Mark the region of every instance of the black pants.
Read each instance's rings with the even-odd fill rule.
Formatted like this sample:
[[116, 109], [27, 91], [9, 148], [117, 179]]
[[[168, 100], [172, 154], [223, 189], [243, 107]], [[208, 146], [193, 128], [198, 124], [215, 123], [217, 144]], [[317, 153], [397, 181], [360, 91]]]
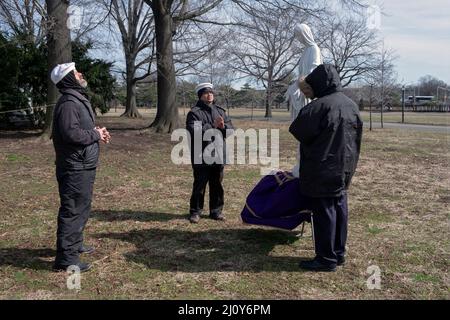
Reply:
[[194, 179], [192, 195], [190, 201], [190, 213], [191, 215], [195, 214], [200, 215], [203, 209], [206, 186], [209, 182], [209, 192], [210, 197], [209, 201], [210, 215], [217, 215], [221, 213], [224, 205], [224, 190], [222, 186], [224, 166], [220, 165], [193, 165], [193, 171]]
[[83, 231], [90, 214], [94, 181], [95, 181], [96, 169], [76, 171], [71, 171], [57, 168], [56, 173], [59, 189], [60, 200], [61, 204], [58, 215], [57, 238], [57, 252], [55, 264], [65, 266], [73, 265], [79, 263], [79, 251], [83, 242]]
[[348, 222], [348, 216], [347, 193], [339, 197], [327, 198], [317, 198], [305, 197], [306, 199], [307, 209], [311, 210], [313, 213], [315, 240], [316, 258], [321, 262], [328, 265], [336, 264], [338, 258], [344, 257], [347, 238]]

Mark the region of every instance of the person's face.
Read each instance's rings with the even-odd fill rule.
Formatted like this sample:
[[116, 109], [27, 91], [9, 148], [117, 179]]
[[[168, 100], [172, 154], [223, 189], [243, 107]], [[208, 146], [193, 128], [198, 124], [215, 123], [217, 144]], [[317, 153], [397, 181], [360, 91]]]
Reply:
[[200, 99], [204, 102], [208, 104], [212, 104], [214, 100], [214, 95], [213, 91], [210, 90], [203, 93]]
[[87, 81], [84, 78], [82, 73], [81, 73], [76, 70], [74, 70], [75, 76], [75, 77], [80, 84], [83, 88], [86, 88], [88, 84], [87, 85]]
[[309, 99], [313, 99], [314, 97], [314, 92], [310, 85], [302, 78], [299, 82], [299, 87], [302, 92], [305, 96], [305, 97]]

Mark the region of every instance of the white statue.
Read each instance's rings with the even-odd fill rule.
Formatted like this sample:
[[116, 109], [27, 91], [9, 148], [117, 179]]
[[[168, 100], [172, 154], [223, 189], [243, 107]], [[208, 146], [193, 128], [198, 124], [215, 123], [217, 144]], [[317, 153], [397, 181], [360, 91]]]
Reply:
[[[308, 25], [304, 24], [300, 24], [295, 27], [294, 32], [295, 37], [305, 46], [305, 48], [302, 54], [299, 64], [299, 70], [298, 74], [299, 78], [305, 77], [311, 73], [315, 68], [323, 63], [323, 61], [320, 50], [315, 41], [311, 30]], [[298, 82], [294, 82], [291, 86], [295, 86], [295, 96], [297, 96], [297, 102], [292, 109], [291, 114], [291, 119], [294, 120], [297, 116], [299, 111], [306, 105], [310, 102], [310, 99], [307, 99], [301, 92], [298, 87]]]
[[[305, 47], [299, 63], [299, 80], [304, 77], [310, 74], [315, 68], [323, 63], [322, 55], [319, 48], [315, 42], [312, 32], [309, 26], [305, 24], [298, 24], [294, 30], [294, 35]], [[289, 86], [287, 95], [290, 100], [290, 104], [291, 120], [293, 121], [298, 115], [301, 109], [308, 104], [311, 100], [305, 97], [299, 88], [299, 81], [296, 81]], [[299, 173], [299, 165], [300, 157], [299, 148], [297, 148], [296, 164], [292, 170], [294, 176], [298, 177]]]
[[289, 86], [285, 94], [285, 102], [287, 102], [288, 106], [288, 110], [292, 113], [293, 108], [298, 108], [298, 104], [300, 103], [300, 96], [301, 92], [299, 89], [298, 82], [299, 81], [295, 80]]

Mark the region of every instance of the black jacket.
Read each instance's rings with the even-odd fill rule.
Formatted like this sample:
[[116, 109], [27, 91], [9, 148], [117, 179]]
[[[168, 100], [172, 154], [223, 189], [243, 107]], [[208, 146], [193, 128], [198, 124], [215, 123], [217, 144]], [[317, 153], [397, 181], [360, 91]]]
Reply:
[[61, 89], [62, 95], [56, 104], [53, 117], [53, 129], [52, 134], [56, 157], [56, 167], [69, 170], [83, 170], [96, 168], [98, 162], [100, 134], [95, 129], [95, 117], [89, 102], [84, 96], [75, 90], [71, 89]]
[[289, 130], [300, 143], [300, 192], [306, 196], [315, 197], [336, 197], [342, 195], [349, 186], [356, 169], [359, 157], [361, 144], [363, 123], [361, 119], [357, 105], [341, 92], [340, 77], [333, 66], [325, 64], [317, 67], [305, 80], [313, 89], [316, 99], [302, 109], [297, 117], [290, 126]]
[[[224, 163], [225, 165], [226, 153], [226, 145], [225, 141], [226, 137], [226, 131], [234, 129], [231, 121], [227, 115], [226, 110], [214, 104], [212, 108], [200, 100], [190, 111], [187, 116], [186, 123], [186, 128], [190, 134], [191, 148], [191, 163], [194, 165], [200, 163], [195, 163], [201, 161], [204, 166], [206, 164], [201, 154], [195, 154], [194, 141], [194, 133], [197, 129], [195, 122], [201, 123], [201, 137], [208, 129], [214, 129], [214, 119], [220, 116], [224, 119], [225, 129], [217, 129], [222, 133], [223, 141], [223, 155]], [[211, 141], [203, 141], [201, 150], [202, 154], [207, 146], [214, 142], [214, 137], [212, 137]]]

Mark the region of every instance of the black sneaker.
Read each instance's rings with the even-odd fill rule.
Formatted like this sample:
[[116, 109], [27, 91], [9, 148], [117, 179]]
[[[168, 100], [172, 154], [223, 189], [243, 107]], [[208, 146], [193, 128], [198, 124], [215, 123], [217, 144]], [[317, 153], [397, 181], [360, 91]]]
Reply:
[[189, 221], [192, 223], [196, 224], [198, 223], [200, 219], [200, 215], [196, 214], [191, 214], [189, 217]]
[[321, 272], [335, 272], [336, 270], [336, 265], [326, 265], [321, 263], [315, 259], [307, 261], [301, 261], [299, 265], [299, 267], [303, 269], [308, 271]]
[[56, 265], [58, 264], [53, 265], [53, 271], [58, 272], [68, 271], [67, 269], [70, 267], [75, 266], [79, 268], [81, 273], [85, 272], [91, 269], [92, 265], [88, 263], [80, 262], [79, 263], [72, 265]]
[[79, 253], [82, 254], [92, 254], [95, 250], [94, 248], [90, 246], [85, 246], [83, 244], [79, 250]]
[[346, 260], [345, 261], [345, 257], [338, 257], [337, 262], [337, 266], [342, 266], [344, 265]]
[[224, 215], [221, 213], [219, 214], [210, 214], [210, 216], [209, 217], [214, 220], [220, 221], [224, 221], [225, 219]]

